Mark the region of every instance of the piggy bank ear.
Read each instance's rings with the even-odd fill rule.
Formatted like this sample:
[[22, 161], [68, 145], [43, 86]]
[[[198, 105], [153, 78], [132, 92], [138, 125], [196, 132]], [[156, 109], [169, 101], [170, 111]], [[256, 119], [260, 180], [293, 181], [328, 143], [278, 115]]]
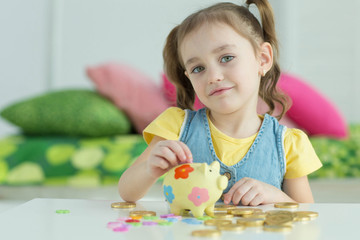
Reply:
[[218, 188], [222, 190], [226, 188], [228, 184], [228, 180], [227, 177], [226, 177], [222, 175], [217, 179], [217, 184]]
[[218, 161], [213, 161], [210, 165], [210, 167], [218, 170], [219, 172], [220, 168], [220, 165]]

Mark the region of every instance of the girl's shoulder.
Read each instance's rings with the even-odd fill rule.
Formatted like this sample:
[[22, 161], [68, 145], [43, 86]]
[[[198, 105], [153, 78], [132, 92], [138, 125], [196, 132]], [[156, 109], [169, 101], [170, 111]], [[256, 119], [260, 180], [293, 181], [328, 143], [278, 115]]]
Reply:
[[285, 178], [294, 178], [301, 177], [307, 175], [316, 170], [322, 166], [321, 162], [318, 157], [306, 133], [299, 129], [293, 128], [287, 128], [285, 133], [284, 140], [284, 146], [286, 162], [286, 171]]
[[185, 110], [182, 109], [178, 107], [170, 107], [166, 109], [163, 113], [163, 114], [176, 116], [178, 117], [182, 117], [180, 116], [184, 117], [185, 115]]
[[182, 123], [185, 117], [185, 110], [182, 109], [177, 107], [169, 107], [157, 117], [154, 121], [154, 122], [171, 121], [177, 123], [177, 122], [181, 122]]
[[185, 117], [185, 110], [177, 107], [170, 107], [163, 112], [145, 128], [143, 132], [144, 138], [147, 143], [150, 143], [154, 135], [167, 139], [176, 140], [179, 138], [180, 130]]
[[303, 131], [299, 129], [295, 128], [286, 128], [286, 129], [284, 137], [284, 144], [286, 145], [290, 145], [294, 144], [296, 145], [301, 144], [310, 143], [310, 141], [306, 133]]

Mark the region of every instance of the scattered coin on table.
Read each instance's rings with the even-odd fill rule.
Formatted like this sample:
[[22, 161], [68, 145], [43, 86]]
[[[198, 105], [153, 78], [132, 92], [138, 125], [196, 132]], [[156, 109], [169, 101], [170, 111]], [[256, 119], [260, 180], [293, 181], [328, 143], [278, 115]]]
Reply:
[[111, 207], [114, 208], [126, 209], [131, 208], [135, 208], [136, 206], [136, 204], [135, 203], [127, 202], [115, 202], [111, 204]]
[[[243, 232], [246, 228], [259, 228], [264, 231], [273, 232], [288, 232], [292, 230], [295, 222], [304, 222], [313, 220], [318, 217], [319, 213], [312, 211], [296, 211], [292, 210], [299, 207], [299, 203], [287, 202], [274, 203], [275, 209], [264, 212], [263, 209], [251, 207], [239, 207], [231, 205], [216, 205], [214, 213], [214, 218], [206, 215], [195, 219], [188, 210], [181, 213], [182, 217], [172, 214], [164, 214], [157, 217], [156, 211], [137, 210], [128, 212], [128, 217], [119, 217], [116, 222], [109, 222], [106, 226], [116, 232], [127, 232], [131, 227], [152, 226], [161, 226], [168, 227], [177, 224], [185, 223], [192, 225], [205, 225], [209, 229], [201, 229], [190, 232], [192, 236], [201, 237], [220, 237], [223, 230], [229, 233]], [[122, 202], [116, 202], [111, 204], [111, 208], [127, 209], [136, 207], [136, 203]], [[69, 213], [69, 210], [57, 210], [56, 213]]]
[[276, 208], [298, 208], [299, 206], [299, 204], [294, 202], [278, 202], [280, 203], [275, 203], [274, 206]]

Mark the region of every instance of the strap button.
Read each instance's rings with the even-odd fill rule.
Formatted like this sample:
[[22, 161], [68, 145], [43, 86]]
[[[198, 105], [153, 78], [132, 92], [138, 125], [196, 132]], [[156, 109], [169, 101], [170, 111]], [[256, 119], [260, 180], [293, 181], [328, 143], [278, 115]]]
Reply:
[[227, 177], [229, 181], [231, 178], [231, 174], [229, 172], [225, 172], [223, 175]]

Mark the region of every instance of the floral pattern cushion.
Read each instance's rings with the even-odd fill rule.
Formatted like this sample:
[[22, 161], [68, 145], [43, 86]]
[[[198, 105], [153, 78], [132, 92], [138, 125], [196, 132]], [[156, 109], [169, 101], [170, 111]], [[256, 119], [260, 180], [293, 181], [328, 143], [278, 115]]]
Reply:
[[[147, 145], [140, 134], [122, 135], [112, 137], [94, 138], [27, 136], [21, 135], [8, 137], [0, 140], [0, 185], [16, 186], [21, 185], [63, 185], [82, 187], [88, 187], [117, 184], [118, 180], [121, 175], [145, 149]], [[322, 168], [309, 175], [309, 178], [333, 178], [360, 177], [360, 124], [356, 125], [350, 125], [349, 138], [345, 140], [338, 140], [326, 138], [310, 138], [315, 150], [323, 164]]]
[[19, 135], [21, 136], [11, 136], [4, 139], [0, 140], [0, 185], [59, 185], [82, 186], [97, 186], [117, 183], [121, 175], [144, 150], [147, 146], [141, 135], [121, 135], [112, 137], [94, 138], [58, 137], [34, 137]]
[[325, 138], [310, 138], [311, 141], [324, 167], [309, 175], [309, 178], [343, 178], [360, 177], [360, 124], [353, 124], [349, 126], [349, 137], [345, 140], [340, 140]]

